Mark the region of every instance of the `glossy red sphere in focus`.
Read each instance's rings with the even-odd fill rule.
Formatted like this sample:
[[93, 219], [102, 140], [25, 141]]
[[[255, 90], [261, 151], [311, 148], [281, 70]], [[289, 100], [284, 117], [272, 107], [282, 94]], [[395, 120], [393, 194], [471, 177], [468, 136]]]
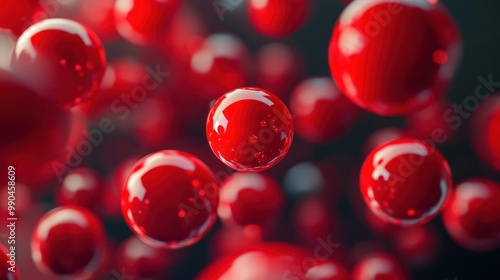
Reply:
[[18, 280], [19, 271], [19, 266], [16, 266], [14, 272], [11, 271], [12, 267], [9, 262], [11, 261], [11, 256], [8, 256], [8, 254], [13, 256], [15, 262], [16, 258], [15, 251], [13, 252], [10, 251], [10, 247], [9, 249], [0, 244], [0, 280]]
[[273, 94], [265, 90], [257, 88], [239, 88], [226, 93], [214, 103], [209, 113], [206, 126], [206, 133], [209, 144], [215, 155], [224, 163], [234, 170], [256, 172], [266, 170], [277, 164], [286, 154], [291, 146], [294, 128], [291, 116], [287, 108], [280, 99]]
[[236, 88], [246, 86], [249, 79], [250, 56], [247, 47], [238, 37], [228, 34], [222, 34], [218, 33], [206, 37], [190, 54], [188, 75], [190, 80], [197, 92], [199, 96], [209, 100], [220, 97], [224, 93]]
[[32, 258], [38, 269], [48, 276], [59, 278], [89, 279], [95, 276], [103, 263], [105, 258], [107, 247], [106, 236], [102, 225], [96, 216], [84, 208], [71, 206], [72, 207], [59, 207], [47, 213], [41, 218], [33, 232], [31, 243]]
[[408, 226], [426, 223], [440, 212], [451, 190], [451, 173], [447, 162], [441, 154], [433, 147], [426, 143], [419, 140], [408, 138], [403, 138], [391, 141], [373, 150], [366, 158], [363, 164], [360, 175], [360, 189], [365, 202], [372, 212], [385, 221], [400, 225]]
[[155, 42], [165, 31], [176, 12], [178, 11], [181, 1], [177, 0], [116, 0], [114, 13], [117, 30], [124, 38], [133, 43], [143, 45], [147, 45]]
[[299, 84], [294, 90], [291, 97], [290, 109], [295, 118], [294, 118], [297, 134], [308, 142], [317, 143], [322, 143], [331, 141], [341, 136], [354, 126], [358, 118], [360, 112], [359, 108], [344, 96], [337, 88], [331, 78], [321, 77], [308, 79]]
[[456, 186], [443, 213], [443, 221], [448, 234], [454, 239], [456, 243], [465, 248], [472, 251], [484, 252], [493, 251], [500, 247], [500, 212], [498, 208], [500, 204], [500, 184], [487, 179], [476, 178], [463, 181]]
[[170, 150], [165, 150], [148, 155], [143, 158], [133, 167], [123, 188], [121, 197], [122, 213], [127, 223], [134, 233], [143, 241], [152, 246], [157, 247], [173, 249], [184, 247], [194, 244], [207, 234], [215, 222], [218, 199], [218, 187], [213, 174], [205, 164], [195, 157], [185, 152]]
[[89, 99], [98, 89], [106, 68], [106, 59], [104, 49], [100, 40], [94, 32], [77, 22], [65, 19], [48, 19], [33, 25], [24, 32], [19, 38], [15, 48], [13, 62], [17, 71], [28, 74], [28, 82], [35, 84], [44, 95], [56, 100], [59, 105], [70, 107], [81, 103]]
[[103, 178], [94, 170], [87, 168], [78, 168], [71, 171], [64, 179], [56, 194], [56, 199], [59, 206], [68, 206], [72, 205], [81, 206], [91, 210], [96, 210], [101, 204], [101, 197], [105, 189], [105, 183]]
[[444, 94], [456, 69], [460, 57], [461, 47], [461, 40], [459, 32], [453, 20], [441, 4], [436, 1], [427, 1], [423, 0], [398, 2], [388, 0], [380, 1], [363, 0], [352, 2], [342, 13], [335, 26], [329, 48], [329, 62], [332, 76], [341, 91], [356, 104], [365, 109], [380, 115], [404, 115], [428, 106]]
[[409, 280], [410, 278], [408, 273], [404, 267], [399, 263], [397, 259], [390, 255], [385, 253], [374, 253], [364, 257], [358, 262], [354, 268], [353, 273], [353, 280]]
[[473, 148], [482, 161], [495, 170], [500, 172], [500, 93], [496, 93], [481, 103], [477, 109], [472, 115], [470, 126], [470, 136]]
[[265, 35], [271, 37], [280, 37], [288, 35], [297, 30], [305, 21], [309, 10], [309, 1], [305, 0], [249, 0], [247, 6], [251, 23], [256, 30]]
[[284, 209], [284, 193], [276, 180], [272, 177], [264, 173], [234, 173], [227, 178], [221, 185], [220, 190], [220, 199], [218, 209], [218, 216], [227, 224], [242, 226], [256, 225], [264, 229], [267, 229], [275, 224], [280, 215]]

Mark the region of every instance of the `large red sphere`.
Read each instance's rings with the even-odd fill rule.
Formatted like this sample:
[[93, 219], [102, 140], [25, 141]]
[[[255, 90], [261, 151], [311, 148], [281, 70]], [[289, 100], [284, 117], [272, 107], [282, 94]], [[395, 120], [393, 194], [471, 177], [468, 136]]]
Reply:
[[355, 103], [363, 108], [380, 115], [402, 115], [410, 113], [429, 105], [442, 96], [451, 80], [460, 57], [461, 41], [459, 32], [455, 24], [442, 5], [434, 1], [398, 1], [384, 0], [380, 1], [363, 0], [352, 2], [342, 13], [334, 29], [329, 48], [329, 62], [332, 76], [342, 92]]
[[215, 222], [218, 199], [218, 187], [213, 174], [205, 164], [195, 157], [185, 152], [170, 150], [165, 150], [148, 155], [143, 158], [133, 167], [123, 188], [121, 199], [123, 216], [131, 229], [141, 240], [152, 246], [173, 249], [188, 246], [195, 243], [205, 236]]
[[433, 147], [426, 143], [415, 139], [403, 138], [391, 141], [373, 150], [366, 158], [363, 164], [360, 175], [360, 183], [361, 193], [367, 206], [380, 218], [391, 223], [408, 226], [425, 223], [437, 215], [445, 203], [451, 188], [451, 173], [447, 162], [441, 154]]
[[228, 166], [239, 171], [257, 172], [269, 169], [283, 159], [291, 146], [294, 128], [291, 116], [287, 108], [280, 99], [273, 94], [265, 90], [257, 88], [239, 88], [225, 94], [214, 103], [209, 113], [206, 126], [206, 133], [209, 144], [215, 155]]

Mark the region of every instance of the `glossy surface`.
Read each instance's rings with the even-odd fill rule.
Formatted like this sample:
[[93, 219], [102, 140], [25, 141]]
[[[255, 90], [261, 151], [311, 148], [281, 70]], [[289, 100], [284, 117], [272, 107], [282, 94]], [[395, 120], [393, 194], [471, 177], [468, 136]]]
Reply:
[[16, 256], [15, 257], [15, 252], [11, 252], [10, 250], [10, 246], [9, 245], [9, 249], [0, 244], [0, 280], [18, 280], [19, 274], [19, 267], [17, 266], [12, 266], [10, 262], [11, 260], [11, 254], [14, 259], [12, 264], [15, 264]]
[[143, 158], [133, 167], [123, 188], [121, 198], [123, 216], [131, 229], [141, 240], [152, 246], [172, 249], [184, 247], [194, 244], [207, 234], [215, 222], [218, 199], [218, 187], [211, 171], [203, 162], [191, 155], [184, 152], [171, 150], [165, 150], [148, 155]]
[[115, 13], [114, 13], [117, 30], [124, 38], [133, 43], [143, 45], [147, 45], [155, 42], [165, 31], [172, 18], [179, 8], [181, 2], [178, 0], [117, 0], [115, 4]]
[[437, 149], [424, 142], [409, 138], [402, 138], [386, 143], [372, 151], [366, 158], [363, 164], [360, 175], [360, 183], [361, 193], [367, 206], [380, 218], [391, 223], [402, 225], [414, 225], [426, 223], [440, 212], [451, 190], [451, 173], [447, 162]]
[[326, 77], [317, 77], [308, 79], [299, 84], [294, 90], [291, 97], [290, 106], [291, 113], [295, 116], [294, 120], [295, 122], [297, 134], [302, 138], [309, 142], [316, 143], [322, 143], [331, 141], [338, 138], [352, 128], [357, 121], [360, 112], [359, 108], [344, 96], [337, 88], [331, 79]]
[[306, 19], [309, 7], [309, 1], [305, 0], [249, 0], [247, 6], [250, 20], [254, 28], [261, 33], [270, 37], [280, 37], [288, 35], [292, 33], [302, 25]]
[[500, 171], [500, 93], [495, 93], [485, 101], [481, 103], [475, 112], [473, 113], [469, 128], [470, 128], [470, 138], [472, 142], [472, 145], [476, 153], [481, 159], [485, 163], [490, 167], [497, 171]]
[[472, 251], [484, 252], [493, 251], [500, 247], [500, 212], [497, 210], [500, 202], [500, 184], [487, 179], [476, 178], [466, 180], [458, 184], [454, 190], [448, 203], [443, 213], [443, 221], [448, 234], [454, 239], [456, 243], [465, 248]]
[[340, 90], [355, 103], [365, 109], [380, 115], [402, 115], [414, 112], [432, 103], [443, 95], [456, 69], [461, 54], [461, 41], [459, 32], [450, 16], [438, 2], [424, 0], [395, 2], [388, 0], [376, 1], [362, 0], [352, 2], [342, 13], [334, 29], [329, 48], [329, 61], [331, 73]]
[[38, 223], [32, 235], [31, 246], [32, 258], [38, 269], [48, 276], [54, 278], [66, 278], [70, 277], [80, 279], [88, 279], [94, 277], [104, 261], [107, 248], [106, 236], [102, 224], [92, 213], [85, 209], [80, 207], [59, 207], [45, 214]]
[[13, 61], [15, 68], [27, 76], [27, 80], [32, 84], [36, 85], [38, 90], [50, 98], [55, 99], [60, 106], [70, 107], [89, 99], [98, 89], [106, 68], [106, 62], [105, 53], [100, 40], [94, 32], [75, 21], [63, 19], [49, 19], [40, 22], [30, 27], [20, 36], [15, 49]]
[[353, 280], [409, 280], [410, 278], [407, 271], [403, 267], [394, 257], [385, 253], [373, 253], [363, 258], [358, 262], [354, 268], [353, 273]]
[[104, 179], [94, 170], [86, 168], [78, 168], [71, 171], [64, 179], [57, 191], [56, 200], [59, 206], [81, 206], [90, 210], [96, 210], [101, 204], [101, 198], [104, 191], [105, 185]]
[[199, 96], [209, 100], [220, 97], [222, 94], [234, 89], [244, 86], [248, 83], [249, 77], [250, 58], [248, 49], [244, 43], [237, 37], [233, 35], [217, 33], [206, 37], [203, 41], [191, 54], [188, 62], [189, 68], [188, 73], [190, 81], [194, 86]]
[[226, 93], [213, 104], [208, 116], [206, 127], [206, 133], [209, 144], [215, 155], [224, 163], [231, 168], [241, 171], [256, 172], [268, 169], [275, 165], [285, 156], [289, 149], [293, 138], [293, 124], [290, 113], [281, 100], [271, 93], [259, 88], [240, 88]]
[[221, 184], [220, 191], [220, 199], [218, 209], [218, 215], [225, 224], [243, 226], [254, 225], [259, 226], [265, 229], [275, 225], [284, 207], [284, 195], [282, 190], [277, 181], [272, 177], [264, 173], [233, 173]]

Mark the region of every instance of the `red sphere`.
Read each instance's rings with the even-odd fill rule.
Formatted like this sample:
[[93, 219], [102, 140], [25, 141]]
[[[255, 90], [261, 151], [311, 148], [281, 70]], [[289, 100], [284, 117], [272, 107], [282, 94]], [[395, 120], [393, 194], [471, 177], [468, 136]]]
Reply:
[[496, 92], [496, 94], [488, 98], [488, 100], [480, 104], [476, 111], [472, 116], [470, 127], [470, 137], [475, 151], [482, 161], [495, 170], [500, 172], [500, 94]]
[[106, 61], [104, 49], [98, 37], [93, 31], [74, 21], [63, 19], [48, 19], [33, 25], [24, 32], [19, 38], [15, 48], [13, 62], [14, 68], [18, 71], [27, 74], [30, 83], [35, 84], [44, 95], [56, 100], [59, 105], [70, 107], [83, 102], [90, 98], [99, 87], [102, 78], [106, 69]]
[[264, 173], [234, 173], [227, 178], [221, 185], [220, 192], [220, 198], [218, 210], [218, 215], [225, 224], [234, 224], [240, 226], [245, 226], [254, 225], [259, 226], [265, 230], [274, 225], [282, 212], [284, 207], [284, 195], [282, 190], [277, 181], [270, 176]]
[[133, 43], [143, 45], [147, 45], [155, 42], [160, 36], [164, 34], [170, 22], [180, 6], [180, 0], [117, 0], [115, 4], [115, 17], [116, 27], [118, 31], [124, 38]]
[[250, 56], [246, 46], [238, 37], [227, 34], [213, 34], [205, 39], [191, 54], [189, 62], [189, 68], [188, 73], [190, 80], [199, 96], [209, 99], [218, 98], [224, 93], [235, 88], [244, 87], [247, 83], [249, 78]]
[[497, 208], [500, 204], [500, 184], [489, 180], [477, 178], [463, 181], [456, 186], [443, 213], [443, 221], [447, 231], [457, 244], [469, 250], [481, 252], [493, 251], [500, 247], [500, 213]]
[[380, 218], [394, 224], [409, 226], [426, 223], [440, 212], [446, 200], [451, 189], [451, 173], [447, 162], [441, 154], [433, 147], [426, 143], [415, 139], [403, 138], [391, 141], [378, 147], [368, 155], [363, 164], [360, 175], [360, 183], [361, 193], [367, 206]]
[[31, 242], [32, 258], [38, 268], [46, 275], [58, 278], [68, 278], [89, 279], [94, 277], [104, 262], [107, 251], [107, 245], [106, 236], [102, 224], [92, 213], [85, 209], [80, 207], [59, 207], [45, 214], [38, 223], [33, 233]]
[[305, 22], [309, 8], [309, 1], [305, 0], [248, 0], [248, 10], [251, 23], [256, 30], [265, 35], [271, 37], [280, 37], [289, 35], [298, 29]]
[[404, 115], [418, 110], [431, 104], [444, 93], [452, 78], [459, 60], [461, 49], [461, 39], [457, 27], [442, 5], [433, 1], [410, 1], [396, 2], [389, 0], [378, 1], [362, 0], [352, 2], [342, 13], [334, 29], [329, 48], [329, 62], [332, 75], [340, 90], [355, 103], [365, 109], [380, 115]]
[[308, 79], [299, 84], [292, 93], [290, 107], [292, 113], [295, 117], [295, 121], [297, 134], [307, 141], [314, 143], [322, 143], [331, 141], [339, 137], [353, 127], [356, 122], [360, 112], [359, 108], [342, 95], [330, 78], [322, 77]]
[[81, 206], [91, 210], [96, 210], [97, 207], [101, 206], [101, 197], [104, 191], [105, 185], [104, 179], [94, 170], [87, 168], [78, 168], [71, 171], [64, 179], [57, 192], [56, 199], [59, 206], [68, 206], [72, 205]]
[[270, 92], [257, 88], [239, 88], [225, 94], [214, 103], [209, 113], [206, 128], [206, 133], [210, 147], [216, 156], [229, 167], [241, 171], [259, 172], [271, 168], [284, 158], [291, 145], [293, 137], [293, 123], [289, 111], [280, 99]]
[[122, 213], [127, 223], [134, 233], [143, 241], [152, 246], [173, 249], [184, 247], [194, 244], [207, 234], [215, 222], [218, 199], [218, 187], [214, 176], [208, 167], [198, 159], [185, 152], [170, 150], [165, 150], [148, 155], [143, 158], [133, 167], [123, 188], [121, 197]]
[[0, 280], [18, 280], [19, 271], [19, 266], [14, 266], [14, 267], [10, 265], [11, 258], [8, 254], [13, 256], [15, 261], [15, 252], [11, 252], [11, 251], [0, 244]]
[[408, 272], [404, 268], [394, 257], [385, 253], [374, 253], [366, 256], [357, 263], [353, 271], [353, 280], [406, 280], [410, 279]]
[[338, 263], [331, 260], [325, 262], [311, 268], [307, 271], [305, 275], [304, 280], [352, 280], [352, 278], [348, 271], [344, 267]]

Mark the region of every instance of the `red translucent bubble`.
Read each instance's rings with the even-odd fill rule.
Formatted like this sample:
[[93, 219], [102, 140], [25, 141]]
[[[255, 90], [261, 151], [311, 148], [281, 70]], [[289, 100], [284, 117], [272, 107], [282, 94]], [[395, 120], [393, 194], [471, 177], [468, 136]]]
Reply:
[[125, 240], [119, 247], [115, 255], [116, 266], [123, 275], [129, 275], [141, 279], [165, 279], [165, 275], [168, 268], [174, 263], [172, 255], [167, 250], [152, 247], [146, 244], [136, 237], [134, 236]]
[[251, 23], [256, 30], [265, 35], [271, 37], [280, 37], [289, 35], [298, 29], [305, 22], [309, 9], [309, 1], [305, 0], [249, 0], [247, 7]]
[[322, 143], [331, 141], [338, 138], [352, 128], [356, 122], [360, 112], [359, 108], [344, 96], [337, 88], [330, 78], [322, 77], [306, 79], [296, 87], [291, 96], [290, 109], [295, 118], [296, 131], [299, 136], [309, 142], [316, 143]]
[[92, 213], [85, 209], [80, 207], [59, 207], [49, 212], [43, 216], [37, 225], [33, 233], [31, 242], [32, 256], [33, 260], [38, 268], [46, 275], [56, 278], [65, 278], [90, 279], [94, 277], [104, 262], [107, 248], [106, 236], [102, 224]]
[[273, 94], [265, 90], [257, 88], [240, 88], [226, 93], [214, 103], [209, 113], [206, 126], [206, 133], [209, 144], [215, 155], [224, 163], [231, 168], [241, 171], [259, 172], [271, 168], [283, 159], [291, 146], [294, 128], [291, 116], [287, 108], [280, 99]]
[[246, 86], [249, 78], [250, 56], [246, 46], [241, 40], [233, 35], [225, 34], [214, 34], [206, 38], [191, 54], [189, 62], [189, 69], [188, 74], [190, 79], [200, 96], [209, 99], [218, 98], [224, 93], [235, 88]]
[[208, 167], [198, 159], [185, 152], [170, 150], [165, 150], [148, 155], [143, 158], [133, 167], [123, 188], [121, 198], [123, 216], [131, 229], [141, 240], [152, 246], [157, 247], [173, 249], [184, 247], [194, 244], [207, 234], [215, 222], [218, 199], [218, 187], [214, 176]]
[[330, 43], [329, 52], [329, 62], [332, 75], [340, 90], [355, 103], [365, 109], [380, 115], [402, 115], [414, 112], [431, 104], [444, 94], [456, 69], [461, 54], [461, 40], [459, 32], [453, 20], [441, 4], [429, 1], [403, 2], [362, 0], [353, 2], [344, 10], [336, 24]]
[[441, 154], [433, 147], [426, 143], [419, 140], [408, 138], [402, 138], [386, 143], [372, 151], [366, 158], [363, 164], [360, 175], [360, 189], [365, 202], [372, 212], [380, 218], [394, 224], [409, 226], [426, 223], [440, 212], [451, 190], [451, 173], [447, 162]]
[[472, 116], [470, 127], [470, 136], [474, 150], [484, 163], [497, 171], [500, 171], [500, 94], [497, 93], [488, 98], [487, 100], [480, 104], [476, 111]]
[[9, 249], [0, 244], [0, 280], [18, 280], [19, 271], [19, 266], [12, 265], [10, 264], [11, 258], [13, 258], [13, 262], [14, 264], [16, 260], [15, 251], [11, 252], [9, 247]]
[[222, 221], [229, 225], [247, 226], [252, 225], [259, 226], [265, 230], [275, 226], [276, 222], [283, 210], [284, 206], [284, 195], [282, 190], [277, 181], [269, 175], [262, 173], [234, 173], [227, 178], [221, 185], [220, 190], [220, 198], [218, 210], [218, 215]]
[[436, 258], [440, 248], [440, 244], [436, 230], [432, 227], [428, 225], [414, 227], [402, 228], [397, 229], [392, 240], [394, 249], [397, 254], [403, 257], [406, 262], [413, 267], [418, 268], [422, 268], [433, 263]]
[[405, 268], [399, 263], [397, 259], [390, 255], [385, 253], [374, 253], [366, 256], [357, 263], [353, 271], [353, 280], [406, 280], [410, 279], [409, 275]]
[[472, 251], [484, 252], [493, 251], [500, 247], [500, 213], [497, 208], [500, 202], [500, 184], [486, 179], [477, 178], [463, 181], [456, 186], [446, 207], [443, 214], [443, 221], [448, 234], [462, 247]]
[[16, 70], [27, 75], [27, 81], [35, 84], [43, 94], [57, 101], [60, 106], [70, 107], [81, 103], [90, 98], [98, 89], [106, 68], [106, 61], [104, 49], [98, 37], [93, 31], [74, 21], [63, 19], [49, 19], [40, 22], [30, 27], [20, 36], [15, 49], [13, 61]]
[[69, 205], [81, 206], [90, 210], [95, 210], [101, 206], [101, 199], [105, 186], [105, 180], [95, 171], [88, 168], [78, 168], [73, 170], [65, 177], [57, 191], [56, 199], [59, 206], [71, 206]]
[[255, 72], [256, 76], [256, 80], [258, 87], [264, 88], [276, 94], [281, 97], [285, 97], [289, 95], [298, 80], [300, 80], [303, 74], [304, 70], [303, 62], [297, 51], [285, 44], [279, 43], [271, 43], [262, 47], [258, 52], [256, 56]]
[[115, 13], [114, 13], [117, 30], [124, 38], [133, 43], [143, 45], [147, 45], [153, 43], [164, 34], [168, 25], [179, 8], [181, 1], [177, 0], [117, 0], [115, 4]]

